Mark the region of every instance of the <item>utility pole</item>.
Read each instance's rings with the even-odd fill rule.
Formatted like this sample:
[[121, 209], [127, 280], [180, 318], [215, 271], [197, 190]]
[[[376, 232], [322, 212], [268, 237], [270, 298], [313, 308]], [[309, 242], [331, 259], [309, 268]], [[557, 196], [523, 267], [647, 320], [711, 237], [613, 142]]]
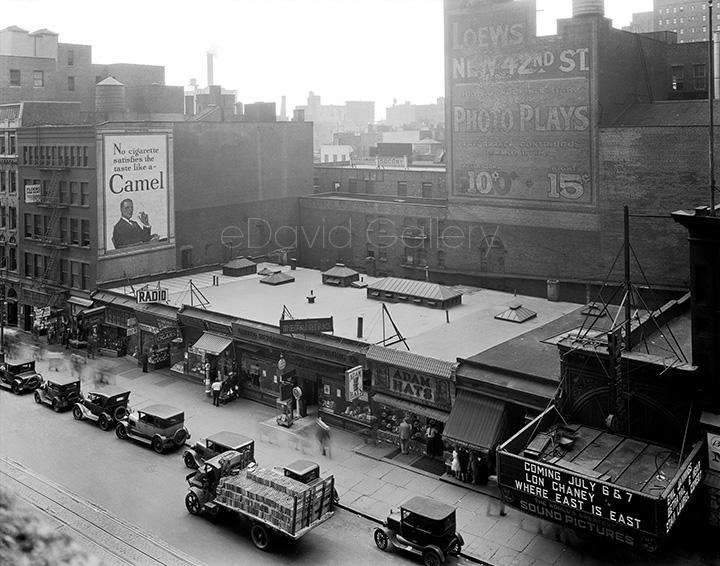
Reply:
[[714, 23], [713, 16], [713, 0], [708, 0], [708, 96], [709, 118], [709, 179], [710, 201], [710, 215], [715, 217], [715, 183], [714, 160], [714, 53], [713, 30]]

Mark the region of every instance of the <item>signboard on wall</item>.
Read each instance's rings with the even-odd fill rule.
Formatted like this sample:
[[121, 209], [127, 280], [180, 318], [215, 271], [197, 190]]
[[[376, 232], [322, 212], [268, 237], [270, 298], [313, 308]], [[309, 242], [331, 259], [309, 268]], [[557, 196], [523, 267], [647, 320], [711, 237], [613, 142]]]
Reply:
[[591, 53], [582, 40], [559, 37], [536, 38], [534, 2], [477, 3], [449, 2], [458, 9], [448, 9], [446, 36], [446, 66], [449, 70], [450, 116], [452, 139], [450, 170], [453, 196], [475, 199], [479, 202], [518, 201], [541, 204], [555, 203], [588, 205], [593, 203], [590, 87]]
[[345, 382], [346, 400], [350, 402], [363, 396], [363, 366], [359, 365], [345, 371]]
[[279, 321], [280, 333], [283, 334], [319, 334], [328, 331], [332, 332], [334, 329], [332, 316], [325, 318], [297, 319], [284, 319]]
[[25, 203], [37, 203], [41, 202], [42, 196], [42, 184], [25, 184]]
[[709, 469], [720, 472], [720, 434], [707, 433], [708, 459], [708, 465]]
[[116, 250], [130, 250], [152, 245], [157, 242], [167, 242], [169, 232], [169, 219], [168, 136], [164, 134], [127, 133], [129, 134], [105, 135], [103, 139], [103, 184], [105, 249], [108, 254]]
[[167, 302], [169, 293], [168, 288], [156, 287], [146, 287], [136, 290], [136, 301], [141, 304]]

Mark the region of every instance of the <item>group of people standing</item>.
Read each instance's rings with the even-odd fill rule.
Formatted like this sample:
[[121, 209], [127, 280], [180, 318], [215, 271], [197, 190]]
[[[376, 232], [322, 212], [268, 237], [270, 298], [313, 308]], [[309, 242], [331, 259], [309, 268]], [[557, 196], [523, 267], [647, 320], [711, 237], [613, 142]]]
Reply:
[[461, 447], [456, 447], [452, 453], [452, 459], [450, 465], [451, 474], [461, 481], [481, 485], [487, 485], [491, 470], [487, 457], [483, 453], [467, 450]]
[[[426, 455], [431, 457], [442, 456], [443, 450], [441, 435], [437, 426], [434, 420], [429, 419], [424, 433], [426, 442]], [[409, 454], [410, 441], [414, 434], [412, 425], [410, 423], [410, 418], [407, 414], [398, 426], [398, 437], [402, 454]]]

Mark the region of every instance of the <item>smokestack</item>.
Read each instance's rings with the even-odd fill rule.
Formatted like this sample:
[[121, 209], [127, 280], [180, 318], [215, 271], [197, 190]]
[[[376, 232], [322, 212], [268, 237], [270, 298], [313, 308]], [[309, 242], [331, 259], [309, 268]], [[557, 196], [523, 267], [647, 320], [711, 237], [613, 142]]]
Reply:
[[213, 52], [207, 52], [207, 81], [208, 86], [214, 85], [213, 66]]
[[286, 116], [286, 97], [284, 94], [281, 98], [281, 105], [280, 116], [283, 121], [287, 119]]

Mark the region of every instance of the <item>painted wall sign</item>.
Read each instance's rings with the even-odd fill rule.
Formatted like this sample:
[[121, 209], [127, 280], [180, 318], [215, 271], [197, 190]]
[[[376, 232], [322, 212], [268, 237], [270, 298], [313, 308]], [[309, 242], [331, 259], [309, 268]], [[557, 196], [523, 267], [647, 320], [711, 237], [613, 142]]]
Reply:
[[391, 395], [439, 408], [450, 410], [450, 394], [449, 379], [445, 379], [404, 368], [391, 366], [377, 362], [374, 366], [373, 377], [373, 385], [377, 391], [386, 392]]
[[128, 248], [133, 249], [169, 239], [169, 219], [168, 136], [164, 134], [145, 134], [133, 133], [120, 135], [105, 135], [103, 139], [103, 183], [105, 248], [107, 252]]
[[345, 382], [346, 400], [350, 402], [361, 397], [364, 391], [363, 386], [363, 366], [359, 365], [345, 371]]
[[702, 462], [702, 448], [699, 442], [689, 457], [689, 462], [683, 469], [681, 474], [677, 476], [668, 488], [663, 492], [663, 497], [667, 505], [666, 514], [667, 520], [665, 526], [665, 533], [669, 533], [678, 517], [688, 502], [690, 498], [702, 480], [703, 475]]
[[558, 36], [539, 38], [535, 36], [534, 2], [506, 2], [494, 4], [455, 3], [455, 10], [449, 7], [446, 28], [446, 66], [449, 70], [450, 116], [452, 139], [450, 172], [453, 195], [485, 201], [512, 200], [541, 203], [592, 204], [591, 135], [590, 76], [593, 56], [586, 44]]

